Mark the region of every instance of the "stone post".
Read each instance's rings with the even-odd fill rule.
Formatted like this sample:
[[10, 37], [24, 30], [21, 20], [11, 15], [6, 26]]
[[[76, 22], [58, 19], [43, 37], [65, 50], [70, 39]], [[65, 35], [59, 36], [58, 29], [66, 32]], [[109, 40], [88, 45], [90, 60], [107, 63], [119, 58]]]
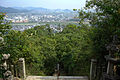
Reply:
[[25, 62], [24, 58], [20, 58], [18, 63], [19, 67], [19, 77], [23, 79], [24, 80], [25, 80], [26, 76], [25, 66]]
[[[108, 60], [107, 73], [107, 74], [111, 76], [112, 74], [113, 76], [113, 65], [110, 60]], [[109, 57], [112, 58], [111, 52], [109, 50]]]
[[57, 66], [57, 80], [59, 80], [60, 73], [59, 69], [60, 65], [58, 63]]
[[90, 72], [90, 80], [93, 80], [96, 74], [96, 65], [95, 65], [97, 61], [95, 60], [97, 59], [91, 59], [91, 63]]

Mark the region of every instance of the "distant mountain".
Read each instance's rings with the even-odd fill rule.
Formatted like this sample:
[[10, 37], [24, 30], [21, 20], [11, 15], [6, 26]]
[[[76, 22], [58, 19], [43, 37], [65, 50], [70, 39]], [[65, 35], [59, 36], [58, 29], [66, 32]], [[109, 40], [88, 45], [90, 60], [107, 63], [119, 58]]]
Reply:
[[53, 11], [58, 12], [72, 12], [72, 10], [66, 9], [56, 9]]
[[51, 12], [51, 10], [46, 8], [38, 7], [26, 7], [25, 9], [29, 10], [31, 12], [36, 12], [40, 13], [43, 12], [41, 13], [46, 12]]
[[67, 9], [62, 10], [65, 12], [72, 12], [74, 11]]
[[35, 12], [40, 13], [54, 12], [72, 12], [72, 10], [66, 9], [50, 9], [39, 7], [4, 7], [0, 6], [0, 12], [13, 13], [17, 13], [28, 12], [37, 13]]
[[11, 7], [19, 10], [30, 10], [28, 11], [35, 10], [48, 10], [46, 8], [38, 7]]
[[72, 10], [66, 9], [50, 9], [39, 7], [14, 7], [15, 9], [22, 10], [27, 10], [31, 12], [72, 12]]
[[23, 7], [12, 7], [12, 8], [25, 12], [23, 11], [29, 12], [29, 10]]
[[8, 7], [4, 7], [0, 6], [0, 12], [9, 13], [15, 13], [20, 12], [22, 11], [12, 8]]
[[46, 8], [38, 7], [13, 7], [13, 8], [24, 11], [27, 10], [28, 12], [35, 13], [47, 13], [53, 11], [51, 10]]
[[24, 12], [28, 12], [28, 10], [21, 10], [10, 7], [4, 7], [0, 6], [0, 12], [9, 13], [19, 13]]

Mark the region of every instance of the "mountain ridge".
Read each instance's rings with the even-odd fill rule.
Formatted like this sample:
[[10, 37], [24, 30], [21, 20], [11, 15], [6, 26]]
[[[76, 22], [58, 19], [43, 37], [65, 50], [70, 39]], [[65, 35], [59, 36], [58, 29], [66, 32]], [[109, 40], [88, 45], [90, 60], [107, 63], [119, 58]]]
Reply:
[[50, 9], [39, 7], [6, 7], [0, 6], [0, 12], [11, 13], [16, 13], [29, 12], [74, 12], [72, 10], [68, 9]]

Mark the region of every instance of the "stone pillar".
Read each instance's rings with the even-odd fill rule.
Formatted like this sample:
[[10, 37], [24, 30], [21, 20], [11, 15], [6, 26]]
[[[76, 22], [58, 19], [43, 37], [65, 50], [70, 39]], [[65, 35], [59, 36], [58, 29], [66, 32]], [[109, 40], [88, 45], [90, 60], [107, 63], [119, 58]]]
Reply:
[[20, 58], [18, 63], [19, 69], [19, 77], [23, 79], [24, 80], [26, 77], [25, 65], [25, 61], [24, 58]]
[[91, 63], [90, 70], [90, 80], [93, 80], [95, 78], [96, 74], [96, 61], [97, 63], [96, 59], [91, 59]]
[[[113, 74], [113, 63], [109, 60], [108, 60], [107, 73], [108, 75], [112, 76]], [[109, 58], [110, 58], [114, 57], [111, 55], [111, 51], [109, 51]]]
[[108, 75], [112, 76], [113, 74], [113, 69], [114, 67], [112, 62], [110, 61], [108, 61], [107, 72]]

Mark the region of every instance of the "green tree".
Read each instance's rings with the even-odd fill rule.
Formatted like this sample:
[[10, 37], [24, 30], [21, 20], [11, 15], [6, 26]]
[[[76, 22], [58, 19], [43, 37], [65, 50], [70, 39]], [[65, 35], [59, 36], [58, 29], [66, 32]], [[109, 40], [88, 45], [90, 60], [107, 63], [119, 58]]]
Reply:
[[[20, 31], [11, 30], [6, 36], [5, 39], [6, 44], [7, 42], [7, 47], [3, 50], [6, 54], [8, 51], [11, 55], [10, 61], [12, 64], [16, 64], [19, 58], [23, 57], [26, 61], [26, 66], [27, 74], [30, 75], [53, 75], [55, 72], [56, 66], [59, 62], [60, 66], [61, 75], [88, 75], [89, 71], [89, 65], [90, 49], [92, 47], [88, 46], [91, 44], [91, 40], [89, 38], [89, 33], [91, 32], [91, 28], [89, 27], [85, 27], [73, 25], [68, 25], [64, 27], [63, 31], [58, 33], [54, 33], [51, 29], [45, 26], [37, 26], [31, 29], [26, 30], [22, 32]], [[85, 64], [81, 64], [84, 62], [85, 62]], [[87, 59], [87, 63], [86, 61]], [[82, 67], [79, 67], [80, 66]]]
[[[4, 17], [7, 15], [4, 13], [0, 13], [0, 37], [4, 37], [4, 36], [8, 31], [11, 27], [10, 28], [9, 22], [4, 19]], [[1, 41], [0, 42], [0, 47], [3, 45]]]
[[7, 34], [8, 30], [11, 28], [9, 24], [9, 22], [8, 22], [3, 18], [7, 15], [4, 13], [0, 13], [0, 60], [1, 62], [2, 53], [3, 55], [3, 50], [2, 50], [4, 46], [4, 41], [3, 43], [4, 39], [5, 34]]
[[[0, 13], [0, 66], [2, 64], [2, 60], [3, 48], [6, 46], [4, 42], [4, 36], [6, 35], [10, 28], [9, 22], [8, 22], [3, 18], [7, 15], [4, 13]], [[2, 77], [1, 71], [3, 70], [0, 70], [0, 77]]]
[[[91, 42], [89, 38], [90, 29], [89, 27], [85, 27], [73, 25], [67, 25], [63, 30], [62, 32], [58, 33], [57, 33], [55, 37], [56, 37], [57, 44], [56, 45], [56, 51], [55, 49], [57, 57], [58, 60], [57, 60], [61, 67], [61, 73], [64, 75], [88, 75], [89, 71], [89, 59], [91, 51], [90, 50], [90, 46], [88, 46], [92, 43]], [[84, 61], [84, 65], [83, 63]]]
[[[92, 41], [93, 44], [90, 46], [94, 47], [92, 49], [92, 54], [93, 56], [91, 57], [97, 59], [98, 63], [98, 66], [106, 65], [106, 61], [104, 57], [106, 54], [107, 56], [109, 52], [107, 51], [106, 46], [111, 43], [113, 42], [113, 36], [117, 36], [119, 41], [120, 39], [120, 22], [119, 24], [120, 18], [120, 0], [87, 0], [86, 3], [86, 8], [85, 6], [84, 10], [79, 11], [80, 23], [85, 23], [83, 22], [88, 21], [90, 25], [91, 26], [93, 27], [91, 36], [90, 37]], [[96, 70], [99, 72], [100, 72], [99, 77], [101, 77], [101, 69]]]
[[[112, 42], [114, 34], [115, 36], [116, 34], [119, 38], [120, 26], [119, 28], [120, 24], [119, 22], [120, 18], [120, 4], [119, 6], [120, 1], [118, 0], [89, 0], [91, 1], [86, 1], [86, 8], [85, 6], [84, 10], [79, 11], [80, 19], [81, 21], [80, 22], [82, 23], [86, 21], [87, 19], [88, 21], [93, 28], [93, 33], [91, 34], [91, 38], [93, 42], [93, 53], [96, 53], [92, 56], [95, 57], [97, 57], [99, 59], [100, 57], [101, 63], [103, 59], [104, 61], [104, 55], [108, 54], [108, 51], [106, 50], [106, 46], [104, 46]], [[87, 11], [87, 12], [84, 11], [88, 10]]]

